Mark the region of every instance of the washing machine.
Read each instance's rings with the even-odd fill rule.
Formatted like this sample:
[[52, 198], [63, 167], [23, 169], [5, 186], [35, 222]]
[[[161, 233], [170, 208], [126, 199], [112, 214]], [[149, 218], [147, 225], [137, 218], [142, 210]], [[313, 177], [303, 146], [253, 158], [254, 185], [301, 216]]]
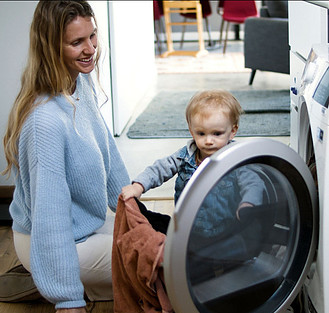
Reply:
[[[167, 292], [176, 313], [216, 312], [235, 313], [257, 313], [286, 312], [294, 300], [298, 299], [304, 312], [329, 313], [329, 193], [325, 191], [329, 174], [326, 160], [329, 156], [328, 132], [329, 128], [329, 73], [328, 46], [314, 46], [310, 53], [302, 77], [298, 105], [298, 147], [294, 149], [278, 141], [266, 138], [256, 138], [228, 145], [203, 162], [189, 181], [177, 203], [168, 229], [163, 263]], [[261, 200], [243, 208], [236, 213], [247, 189]], [[203, 224], [206, 217], [207, 223]]]
[[299, 129], [298, 152], [305, 162], [309, 164], [315, 180], [317, 188], [319, 203], [319, 237], [316, 258], [313, 264], [305, 282], [304, 294], [305, 298], [305, 312], [316, 313], [329, 312], [329, 238], [329, 231], [327, 225], [329, 225], [329, 196], [326, 190], [328, 185], [329, 145], [328, 139], [329, 115], [328, 111], [329, 101], [329, 44], [313, 45], [309, 54], [301, 80], [299, 99], [298, 104], [299, 112], [298, 125]]
[[[302, 158], [293, 149], [278, 141], [264, 138], [257, 138], [230, 144], [202, 163], [188, 183], [178, 201], [168, 228], [163, 265], [167, 292], [176, 313], [218, 312], [233, 313], [255, 312], [259, 313], [286, 312], [291, 303], [300, 292], [313, 264], [318, 243], [318, 207], [316, 187], [310, 170]], [[248, 199], [259, 199], [251, 205], [241, 209], [237, 219], [236, 210], [247, 191], [254, 195]], [[203, 224], [205, 216], [209, 219]]]

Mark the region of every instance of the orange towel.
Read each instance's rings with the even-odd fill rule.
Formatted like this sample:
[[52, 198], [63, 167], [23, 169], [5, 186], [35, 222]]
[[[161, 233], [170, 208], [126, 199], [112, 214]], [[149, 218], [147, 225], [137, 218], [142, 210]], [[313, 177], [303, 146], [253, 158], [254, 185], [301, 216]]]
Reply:
[[164, 284], [162, 263], [166, 236], [163, 234], [154, 230], [149, 222], [141, 213], [135, 199], [131, 199], [125, 202], [120, 197], [118, 203], [114, 227], [114, 237], [112, 253], [112, 274], [114, 298], [114, 313], [135, 313], [143, 312], [152, 313], [159, 312], [166, 313], [173, 312], [173, 310], [166, 292]]

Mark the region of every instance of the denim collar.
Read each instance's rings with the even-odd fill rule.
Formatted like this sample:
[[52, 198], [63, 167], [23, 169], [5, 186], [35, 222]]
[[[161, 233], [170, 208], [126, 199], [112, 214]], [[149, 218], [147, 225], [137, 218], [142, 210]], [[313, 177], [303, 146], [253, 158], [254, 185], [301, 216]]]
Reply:
[[194, 167], [197, 167], [195, 160], [195, 152], [197, 151], [197, 147], [194, 140], [192, 139], [187, 142], [186, 146], [182, 148], [178, 156], [178, 158], [183, 160], [187, 163]]

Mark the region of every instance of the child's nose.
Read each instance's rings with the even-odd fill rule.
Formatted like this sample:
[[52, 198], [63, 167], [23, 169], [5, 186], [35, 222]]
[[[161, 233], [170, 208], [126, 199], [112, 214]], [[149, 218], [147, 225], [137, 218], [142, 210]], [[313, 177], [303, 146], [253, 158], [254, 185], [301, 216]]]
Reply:
[[206, 144], [212, 144], [213, 143], [213, 139], [212, 136], [208, 135], [210, 136], [206, 136]]

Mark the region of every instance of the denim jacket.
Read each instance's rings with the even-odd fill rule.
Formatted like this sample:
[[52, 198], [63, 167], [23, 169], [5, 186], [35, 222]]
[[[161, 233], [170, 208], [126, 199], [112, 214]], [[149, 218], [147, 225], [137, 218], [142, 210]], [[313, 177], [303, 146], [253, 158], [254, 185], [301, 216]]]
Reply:
[[234, 220], [236, 220], [236, 211], [241, 203], [249, 203], [255, 206], [263, 204], [263, 197], [265, 190], [265, 185], [263, 181], [253, 169], [247, 165], [246, 165], [229, 172], [215, 184], [204, 199], [195, 218], [193, 226], [193, 232], [201, 235], [204, 237], [210, 237], [217, 236], [226, 232]]
[[189, 140], [187, 145], [177, 151], [173, 154], [167, 157], [158, 160], [154, 162], [152, 166], [148, 166], [145, 170], [134, 179], [133, 182], [137, 182], [143, 185], [145, 192], [153, 188], [160, 186], [165, 182], [172, 178], [177, 174], [175, 185], [175, 203], [176, 203], [182, 191], [189, 180], [197, 168], [196, 164], [195, 159], [196, 146], [194, 140]]
[[[226, 228], [226, 224], [230, 224], [230, 221], [236, 217], [236, 211], [240, 203], [247, 202], [256, 205], [262, 204], [265, 187], [264, 183], [258, 175], [247, 165], [236, 169], [230, 172], [217, 182], [207, 195], [204, 200], [197, 214], [194, 222], [193, 231], [201, 234], [206, 237], [210, 237], [219, 234]], [[192, 139], [187, 145], [168, 157], [155, 161], [153, 165], [146, 168], [133, 182], [137, 182], [142, 184], [145, 192], [150, 189], [159, 186], [177, 174], [175, 185], [175, 203], [176, 203], [186, 185], [198, 167], [195, 160], [196, 147], [195, 143]]]

